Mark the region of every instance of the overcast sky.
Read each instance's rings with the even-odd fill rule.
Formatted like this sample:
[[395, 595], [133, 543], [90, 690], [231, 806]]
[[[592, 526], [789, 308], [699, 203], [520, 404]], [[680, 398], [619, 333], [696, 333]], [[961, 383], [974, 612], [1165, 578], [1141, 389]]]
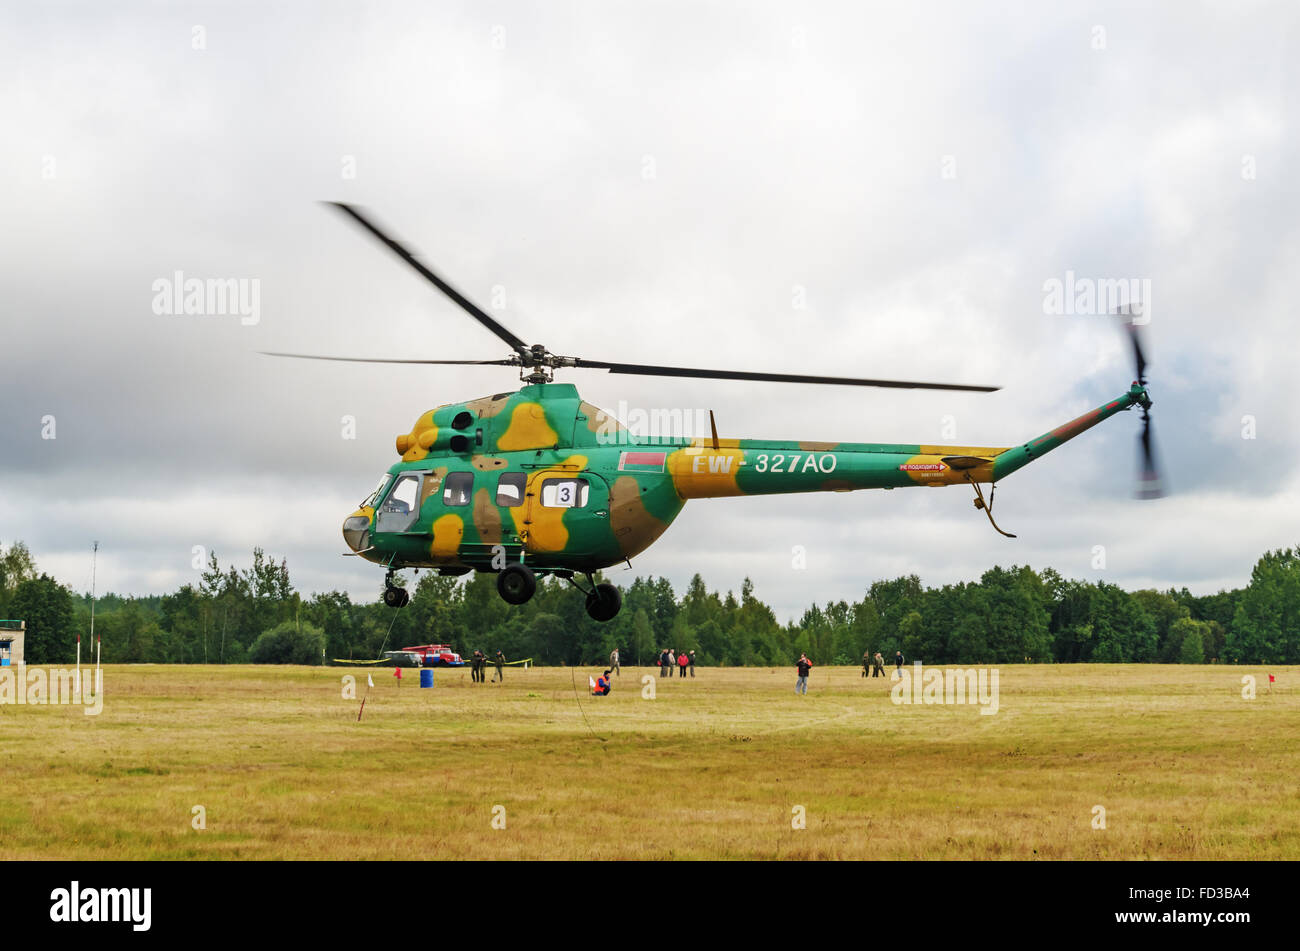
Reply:
[[[1300, 249], [1296, 114], [1300, 9], [1293, 4], [564, 3], [69, 4], [0, 8], [0, 543], [25, 540], [42, 568], [77, 590], [89, 590], [92, 540], [99, 540], [98, 589], [158, 594], [195, 580], [194, 546], [247, 566], [254, 545], [286, 559], [298, 589], [376, 595], [383, 571], [342, 553], [341, 521], [397, 458], [392, 441], [429, 407], [515, 388], [510, 368], [434, 369], [277, 361], [256, 351], [498, 359], [504, 346], [319, 200], [357, 202], [520, 336], [564, 353], [604, 360], [1000, 384], [992, 395], [632, 378], [583, 369], [561, 375], [599, 407], [714, 409], [722, 436], [1003, 445], [1019, 443], [1125, 391], [1134, 371], [1113, 319], [1045, 312], [1048, 281], [1130, 279], [1147, 282], [1153, 414], [1170, 497], [1133, 500], [1138, 414], [1113, 419], [1000, 484], [995, 512], [1014, 540], [995, 534], [962, 488], [696, 501], [620, 581], [645, 573], [737, 591], [746, 575], [784, 621], [813, 601], [859, 598], [873, 580], [915, 571], [929, 585], [976, 578], [992, 564], [1054, 566], [1068, 576], [1207, 593], [1244, 584], [1259, 553], [1298, 542], [1294, 283]], [[259, 281], [258, 318], [156, 314], [154, 281], [183, 276]], [[792, 547], [806, 548], [806, 569], [792, 568]]]

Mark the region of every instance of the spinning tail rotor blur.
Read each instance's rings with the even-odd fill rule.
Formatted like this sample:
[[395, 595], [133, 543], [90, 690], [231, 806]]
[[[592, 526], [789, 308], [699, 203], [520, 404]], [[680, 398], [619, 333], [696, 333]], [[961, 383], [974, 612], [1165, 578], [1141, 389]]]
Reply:
[[[1150, 410], [1151, 400], [1147, 397], [1141, 401], [1142, 413], [1142, 429], [1139, 435], [1139, 464], [1135, 496], [1139, 499], [1156, 499], [1164, 496], [1165, 492], [1155, 452]], [[1144, 334], [1141, 325], [1131, 313], [1121, 313], [1132, 345], [1135, 369], [1135, 381], [1145, 389], [1147, 382], [1146, 374], [1147, 362]]]

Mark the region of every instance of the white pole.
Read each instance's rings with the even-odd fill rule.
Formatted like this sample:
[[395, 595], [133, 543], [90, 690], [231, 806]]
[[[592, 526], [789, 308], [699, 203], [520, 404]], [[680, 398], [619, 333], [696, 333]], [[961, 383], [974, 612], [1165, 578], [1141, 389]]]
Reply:
[[74, 687], [74, 695], [77, 702], [80, 702], [82, 694], [81, 689], [80, 664], [81, 646], [81, 639], [79, 631], [77, 635], [76, 660], [76, 673]]
[[[96, 594], [96, 567], [98, 543], [97, 540], [93, 543], [92, 566], [92, 602], [90, 622], [90, 637], [94, 641], [94, 621]], [[97, 667], [98, 665], [98, 650], [97, 652]], [[78, 638], [78, 645], [80, 642], [80, 638]]]

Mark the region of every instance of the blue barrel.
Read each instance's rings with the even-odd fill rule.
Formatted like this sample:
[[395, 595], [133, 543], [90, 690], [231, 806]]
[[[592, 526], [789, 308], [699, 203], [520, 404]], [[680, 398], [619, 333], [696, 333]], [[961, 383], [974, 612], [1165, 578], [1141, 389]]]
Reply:
[[421, 668], [420, 673], [420, 688], [432, 688], [434, 685], [434, 672], [432, 668]]

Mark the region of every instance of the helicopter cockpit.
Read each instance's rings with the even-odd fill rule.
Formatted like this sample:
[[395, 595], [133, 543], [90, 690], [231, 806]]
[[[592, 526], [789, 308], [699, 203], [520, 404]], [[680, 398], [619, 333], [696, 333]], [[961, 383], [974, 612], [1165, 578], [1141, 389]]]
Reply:
[[401, 532], [408, 529], [418, 514], [417, 500], [419, 493], [420, 473], [413, 473], [397, 476], [383, 501], [376, 509], [375, 532]]

